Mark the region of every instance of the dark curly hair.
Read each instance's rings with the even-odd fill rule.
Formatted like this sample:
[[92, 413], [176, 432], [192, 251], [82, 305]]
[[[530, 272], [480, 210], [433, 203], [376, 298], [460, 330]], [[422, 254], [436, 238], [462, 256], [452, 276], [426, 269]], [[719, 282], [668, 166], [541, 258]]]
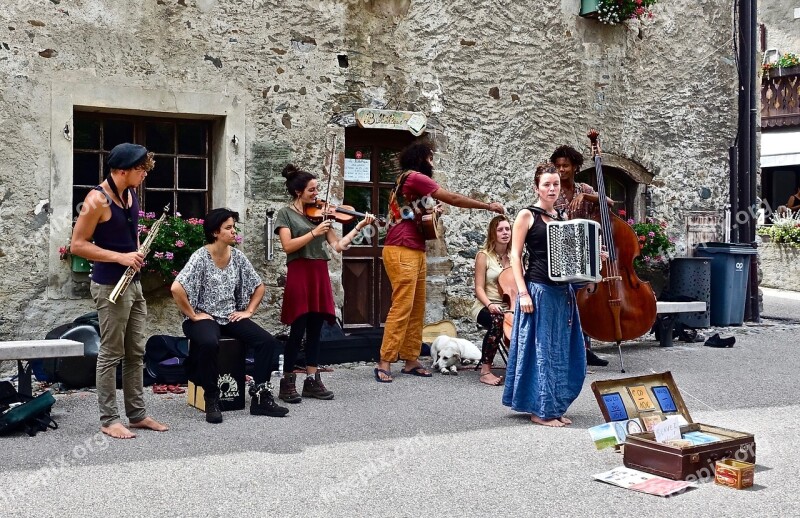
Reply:
[[428, 160], [433, 154], [435, 150], [434, 146], [429, 142], [425, 140], [417, 140], [402, 150], [399, 156], [399, 163], [401, 170], [406, 171], [411, 170], [419, 172], [431, 177], [433, 172], [433, 169]]
[[564, 145], [557, 147], [550, 157], [550, 162], [555, 163], [556, 159], [561, 158], [565, 158], [571, 162], [575, 166], [579, 169], [583, 166], [584, 160], [583, 155], [574, 148], [568, 145]]
[[210, 244], [215, 242], [218, 238], [213, 234], [220, 230], [222, 226], [229, 218], [233, 218], [235, 223], [239, 221], [239, 213], [226, 208], [217, 208], [208, 212], [204, 218], [203, 227], [206, 242]]
[[545, 162], [537, 164], [535, 171], [534, 178], [534, 184], [538, 187], [542, 176], [546, 174], [554, 174], [558, 175], [558, 172], [554, 164], [550, 162]]
[[298, 193], [302, 193], [306, 188], [310, 180], [318, 178], [315, 175], [309, 172], [301, 170], [292, 164], [288, 164], [282, 171], [281, 174], [286, 180], [286, 188], [288, 193], [295, 199], [299, 197]]

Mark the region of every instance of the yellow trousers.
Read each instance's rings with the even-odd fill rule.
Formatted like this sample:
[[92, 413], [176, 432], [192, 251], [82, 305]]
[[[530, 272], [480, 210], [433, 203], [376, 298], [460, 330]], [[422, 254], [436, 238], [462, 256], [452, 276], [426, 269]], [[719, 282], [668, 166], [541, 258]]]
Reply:
[[420, 355], [426, 298], [426, 280], [427, 266], [425, 252], [401, 246], [385, 246], [382, 253], [383, 263], [392, 287], [391, 306], [385, 324], [381, 349], [381, 360], [391, 363], [399, 360], [412, 361], [416, 360]]

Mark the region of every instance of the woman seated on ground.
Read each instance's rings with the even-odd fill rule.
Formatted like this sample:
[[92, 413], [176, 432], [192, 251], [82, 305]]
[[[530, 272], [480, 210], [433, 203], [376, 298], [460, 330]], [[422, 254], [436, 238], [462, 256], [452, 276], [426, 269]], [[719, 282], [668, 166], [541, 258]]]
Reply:
[[184, 315], [183, 331], [192, 344], [187, 368], [191, 378], [204, 389], [206, 421], [210, 423], [222, 423], [222, 416], [219, 405], [218, 368], [217, 357], [221, 335], [232, 337], [255, 348], [254, 385], [250, 388], [251, 402], [250, 414], [282, 418], [289, 410], [275, 403], [269, 383], [270, 370], [277, 341], [252, 319], [265, 293], [265, 287], [256, 271], [243, 253], [234, 247], [236, 240], [235, 223], [240, 220], [237, 212], [221, 208], [212, 210], [205, 216], [203, 226], [207, 244], [194, 252], [172, 285], [171, 291], [177, 305]]
[[477, 254], [475, 260], [475, 290], [476, 300], [472, 308], [472, 316], [487, 332], [483, 338], [480, 381], [488, 385], [499, 386], [503, 379], [494, 375], [491, 371], [494, 358], [503, 339], [503, 325], [505, 313], [510, 309], [502, 300], [498, 284], [498, 278], [503, 270], [510, 266], [508, 253], [511, 237], [511, 224], [505, 215], [494, 216], [490, 222], [484, 247]]

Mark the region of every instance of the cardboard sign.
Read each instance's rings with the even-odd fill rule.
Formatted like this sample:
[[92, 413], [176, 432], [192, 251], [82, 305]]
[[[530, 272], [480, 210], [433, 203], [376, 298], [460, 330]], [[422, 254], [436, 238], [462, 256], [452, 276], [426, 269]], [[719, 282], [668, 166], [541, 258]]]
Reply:
[[601, 396], [606, 406], [609, 415], [612, 421], [628, 420], [628, 415], [621, 397], [619, 393], [612, 393]]
[[631, 386], [627, 388], [636, 406], [639, 411], [648, 411], [655, 410], [655, 405], [649, 396], [647, 389], [644, 385], [638, 386]]

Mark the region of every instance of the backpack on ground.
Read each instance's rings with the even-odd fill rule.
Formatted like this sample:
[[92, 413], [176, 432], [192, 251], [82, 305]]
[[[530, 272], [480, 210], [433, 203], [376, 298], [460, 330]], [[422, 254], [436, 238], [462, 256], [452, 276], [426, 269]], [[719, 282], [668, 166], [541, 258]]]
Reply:
[[35, 398], [21, 395], [16, 390], [10, 382], [3, 380], [0, 384], [0, 434], [6, 434], [21, 430], [26, 432], [30, 436], [34, 436], [39, 432], [58, 428], [57, 424], [50, 415], [50, 411], [56, 400], [50, 391], [46, 391]]
[[153, 379], [155, 383], [172, 385], [185, 384], [189, 381], [185, 362], [189, 354], [188, 339], [184, 337], [178, 337], [166, 335], [153, 335], [146, 341], [144, 359], [146, 376]]

